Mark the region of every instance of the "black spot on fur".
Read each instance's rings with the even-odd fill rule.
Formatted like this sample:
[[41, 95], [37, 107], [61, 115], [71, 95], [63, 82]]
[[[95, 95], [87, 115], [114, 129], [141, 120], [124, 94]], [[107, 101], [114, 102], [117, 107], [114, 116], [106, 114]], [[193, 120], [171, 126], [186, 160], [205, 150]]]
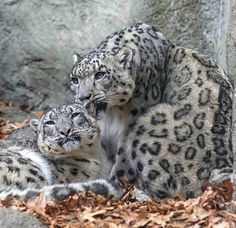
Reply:
[[200, 130], [204, 127], [204, 123], [206, 116], [207, 115], [203, 112], [199, 113], [198, 113], [194, 118], [193, 122], [196, 128]]
[[119, 155], [124, 154], [124, 148], [120, 147], [117, 153]]
[[132, 144], [132, 147], [135, 148], [136, 148], [139, 143], [139, 140], [137, 139], [135, 139]]
[[184, 107], [178, 110], [174, 113], [174, 119], [177, 120], [178, 120], [189, 114], [189, 113], [192, 109], [192, 105], [190, 104], [185, 104]]
[[185, 141], [190, 138], [193, 133], [191, 125], [187, 124], [188, 123], [184, 123], [182, 124], [174, 127], [174, 132], [176, 136], [176, 140], [181, 142]]
[[217, 66], [216, 62], [211, 58], [208, 56], [200, 54], [200, 53], [195, 52], [193, 53], [192, 54], [193, 58], [195, 59], [203, 65], [203, 66], [216, 68]]
[[121, 162], [124, 163], [126, 162], [126, 158], [123, 158]]
[[161, 132], [159, 131], [152, 130], [148, 132], [151, 137], [158, 138], [167, 138], [168, 136], [168, 130], [166, 129], [162, 129]]
[[160, 199], [162, 199], [170, 197], [170, 194], [168, 192], [161, 190], [156, 190], [155, 193], [156, 197]]
[[174, 167], [175, 167], [175, 173], [178, 174], [184, 172], [184, 166], [183, 168], [182, 164], [178, 163], [176, 163]]
[[190, 184], [190, 180], [186, 177], [185, 176], [181, 178], [181, 185], [184, 186], [189, 185]]
[[197, 137], [197, 143], [200, 148], [203, 149], [205, 148], [205, 138], [203, 134], [199, 134]]
[[188, 147], [186, 150], [185, 155], [185, 159], [188, 160], [193, 160], [195, 158], [197, 151], [194, 147]]
[[143, 165], [140, 160], [139, 162], [138, 160], [137, 165], [138, 171], [142, 172], [143, 170]]
[[181, 101], [187, 98], [190, 94], [192, 90], [192, 88], [188, 86], [185, 86], [185, 87], [181, 89], [178, 93], [178, 95], [177, 99], [180, 101]]
[[185, 58], [186, 54], [184, 48], [178, 48], [175, 53], [173, 60], [176, 64], [177, 64], [181, 63], [184, 58]]
[[209, 88], [205, 88], [199, 93], [199, 97], [198, 100], [199, 106], [205, 106], [209, 104], [210, 100], [211, 90]]
[[24, 165], [28, 164], [28, 161], [26, 159], [22, 158], [18, 158], [17, 161], [21, 164], [26, 164]]
[[217, 154], [222, 155], [227, 155], [227, 151], [224, 140], [220, 137], [213, 137], [212, 139], [214, 146], [214, 150]]
[[133, 150], [132, 149], [131, 156], [133, 160], [136, 159], [136, 152], [137, 151]]
[[151, 124], [154, 125], [165, 124], [166, 122], [166, 115], [163, 113], [158, 113], [158, 112], [154, 114], [151, 118]]
[[197, 176], [200, 181], [204, 180], [208, 180], [211, 174], [210, 170], [207, 168], [201, 167], [197, 172]]
[[178, 154], [181, 150], [181, 147], [179, 145], [172, 143], [171, 142], [168, 146], [168, 151], [174, 154]]
[[131, 109], [131, 113], [134, 117], [135, 116], [138, 114], [138, 109], [133, 109], [132, 111]]
[[151, 165], [153, 165], [153, 160], [151, 158], [149, 161], [148, 159], [148, 164]]
[[138, 136], [143, 134], [146, 130], [144, 126], [142, 124], [141, 126], [139, 126], [137, 131], [136, 132], [137, 137]]
[[131, 168], [129, 168], [128, 172], [130, 175], [134, 175], [135, 174], [133, 169]]
[[163, 159], [159, 161], [159, 164], [165, 172], [169, 173], [170, 165], [168, 160], [164, 159]]
[[150, 170], [148, 173], [148, 178], [150, 181], [154, 181], [159, 175], [160, 177], [160, 172], [159, 172], [156, 170]]
[[161, 148], [161, 144], [159, 142], [155, 142], [153, 143], [149, 146], [147, 147], [148, 151], [151, 155], [155, 155], [155, 156], [159, 154]]
[[199, 76], [195, 81], [194, 83], [200, 87], [203, 85], [203, 81]]
[[95, 192], [97, 194], [101, 195], [105, 197], [108, 197], [109, 193], [109, 190], [107, 186], [102, 183], [93, 183], [92, 186], [91, 190]]
[[81, 162], [90, 163], [90, 161], [86, 159], [82, 158], [75, 158], [76, 161]]
[[27, 184], [28, 183], [36, 183], [35, 179], [34, 179], [31, 177], [26, 177]]
[[116, 175], [118, 178], [123, 177], [125, 173], [124, 170], [118, 170], [117, 172], [116, 170]]
[[8, 164], [12, 164], [13, 162], [11, 158], [7, 158], [3, 160], [5, 161], [4, 162]]
[[232, 162], [230, 162], [225, 158], [217, 158], [216, 161], [216, 165], [218, 169], [221, 169], [225, 167], [232, 167]]
[[78, 175], [78, 169], [76, 168], [70, 168], [70, 173], [74, 176]]
[[146, 143], [145, 143], [141, 145], [139, 149], [143, 154], [147, 154], [146, 153], [148, 149], [148, 147]]
[[69, 197], [70, 196], [74, 196], [72, 195], [76, 194], [77, 190], [72, 187], [66, 186], [63, 186], [59, 187], [54, 187], [52, 190], [51, 194], [52, 198], [58, 199], [62, 201], [63, 201]]
[[186, 194], [186, 199], [194, 198], [195, 196], [194, 192], [192, 191], [187, 191]]
[[35, 170], [31, 169], [29, 169], [29, 172], [34, 175], [34, 176], [38, 174], [39, 173]]
[[176, 190], [177, 189], [177, 185], [176, 181], [171, 174], [170, 176], [167, 180], [167, 184], [168, 188], [166, 189], [172, 189]]
[[153, 85], [152, 88], [152, 96], [154, 100], [157, 100], [159, 96], [159, 91], [157, 86], [155, 85]]
[[204, 157], [203, 156], [203, 160], [206, 164], [207, 163], [211, 162], [212, 152], [209, 150], [207, 150]]

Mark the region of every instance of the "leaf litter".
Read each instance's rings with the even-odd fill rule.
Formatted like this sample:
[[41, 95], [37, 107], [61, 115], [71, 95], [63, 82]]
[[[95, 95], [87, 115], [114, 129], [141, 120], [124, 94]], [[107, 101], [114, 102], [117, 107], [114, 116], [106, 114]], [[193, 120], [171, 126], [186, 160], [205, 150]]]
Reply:
[[[23, 121], [11, 123], [8, 119], [4, 117], [0, 117], [0, 139], [5, 139], [10, 137], [10, 135], [13, 131], [27, 127], [29, 124], [29, 118], [24, 119]], [[4, 109], [7, 107], [14, 107], [24, 111], [28, 108], [28, 106], [24, 104], [18, 104], [11, 102], [1, 102], [0, 100], [0, 113], [4, 113]], [[37, 118], [39, 118], [46, 112], [42, 111], [35, 111], [31, 113]]]
[[84, 228], [103, 227], [167, 227], [174, 228], [183, 227], [219, 227], [221, 228], [236, 227], [236, 214], [231, 210], [229, 210], [231, 204], [236, 204], [236, 202], [231, 199], [233, 190], [232, 184], [228, 181], [225, 181], [222, 187], [216, 187], [210, 184], [206, 184], [206, 189], [201, 197], [185, 200], [180, 197], [172, 198], [159, 202], [152, 199], [146, 202], [142, 202], [131, 198], [132, 194], [132, 188], [127, 183], [126, 192], [122, 200], [116, 201], [111, 197], [105, 198], [92, 192], [81, 192], [69, 197], [68, 199], [62, 202], [58, 200], [47, 202], [43, 192], [37, 198], [26, 201], [10, 198], [4, 201], [0, 201], [0, 205], [8, 208], [12, 208], [29, 214], [39, 219], [50, 228], [59, 228], [64, 227], [69, 228], [80, 227]]
[[[62, 202], [57, 200], [47, 202], [43, 192], [37, 198], [24, 201], [13, 198], [9, 198], [5, 200], [0, 200], [0, 206], [17, 210], [27, 213], [39, 219], [50, 228], [72, 228], [79, 227], [84, 228], [103, 227], [107, 228], [120, 227], [167, 227], [171, 228], [186, 227], [212, 227], [221, 228], [236, 227], [236, 201], [232, 200], [233, 186], [230, 181], [225, 181], [221, 187], [216, 187], [209, 183], [204, 186], [205, 190], [201, 197], [185, 200], [180, 197], [171, 198], [160, 202], [155, 201], [154, 199], [144, 202], [132, 199], [132, 194], [133, 188], [131, 184], [124, 183], [125, 192], [121, 200], [116, 201], [111, 198], [113, 197], [105, 198], [92, 192], [81, 192], [69, 197], [68, 199]], [[0, 118], [0, 139], [7, 138], [15, 130], [28, 126], [29, 118], [20, 122], [11, 123], [7, 118]], [[8, 106], [16, 106], [16, 104], [0, 102], [0, 113]], [[45, 112], [40, 111], [32, 113], [39, 119]], [[24, 104], [16, 107], [23, 110], [28, 109]]]

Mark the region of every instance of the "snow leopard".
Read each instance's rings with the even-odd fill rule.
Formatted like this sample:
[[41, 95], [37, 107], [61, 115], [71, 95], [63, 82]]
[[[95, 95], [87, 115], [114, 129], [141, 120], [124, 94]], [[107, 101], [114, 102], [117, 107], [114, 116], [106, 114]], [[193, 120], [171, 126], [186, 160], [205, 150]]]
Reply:
[[18, 139], [0, 140], [0, 186], [9, 186], [21, 189], [30, 188], [40, 188], [44, 186], [59, 183], [66, 183], [91, 180], [107, 176], [105, 166], [100, 163], [105, 160], [100, 143], [99, 130], [96, 120], [88, 114], [84, 108], [78, 104], [68, 104], [50, 110], [39, 119], [31, 119], [30, 124], [31, 128], [37, 133], [37, 141], [33, 140], [22, 140]]
[[205, 182], [220, 184], [225, 180], [231, 179], [233, 170], [232, 133], [232, 116], [233, 84], [222, 68], [217, 64], [215, 60], [194, 50], [179, 46], [169, 40], [155, 27], [142, 23], [137, 23], [114, 33], [110, 35], [97, 46], [85, 55], [74, 54], [74, 64], [70, 73], [71, 87], [75, 94], [75, 101], [84, 104], [91, 115], [97, 119], [101, 132], [101, 144], [113, 165], [108, 180], [104, 179], [85, 183], [75, 183], [67, 185], [54, 185], [37, 190], [28, 189], [23, 192], [17, 190], [10, 193], [19, 197], [34, 196], [44, 190], [47, 197], [64, 199], [77, 191], [90, 190], [105, 196], [112, 195], [118, 199], [122, 196], [123, 190], [120, 184], [120, 179], [125, 179], [157, 200], [180, 195], [186, 198], [196, 197], [202, 193], [202, 187]]

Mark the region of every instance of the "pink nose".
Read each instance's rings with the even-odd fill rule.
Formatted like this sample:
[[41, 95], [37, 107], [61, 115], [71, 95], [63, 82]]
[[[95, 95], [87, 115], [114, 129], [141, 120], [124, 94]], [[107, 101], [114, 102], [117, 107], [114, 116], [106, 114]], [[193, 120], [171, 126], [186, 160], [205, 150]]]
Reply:
[[60, 129], [60, 134], [65, 135], [63, 136], [68, 136], [71, 130], [71, 128], [62, 128], [64, 129]]

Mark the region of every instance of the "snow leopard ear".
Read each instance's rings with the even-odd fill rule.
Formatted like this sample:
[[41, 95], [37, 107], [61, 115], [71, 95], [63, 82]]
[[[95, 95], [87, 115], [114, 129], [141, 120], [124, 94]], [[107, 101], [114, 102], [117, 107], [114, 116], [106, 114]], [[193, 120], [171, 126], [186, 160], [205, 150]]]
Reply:
[[81, 61], [83, 59], [83, 55], [77, 54], [79, 53], [74, 52], [73, 56], [73, 60], [74, 64]]
[[31, 119], [30, 122], [30, 126], [37, 134], [39, 124], [40, 122], [40, 120], [36, 119]]
[[118, 52], [116, 55], [117, 59], [119, 63], [120, 64], [124, 66], [124, 68], [130, 67], [132, 61], [133, 55], [133, 53], [131, 49], [127, 47], [122, 47]]

